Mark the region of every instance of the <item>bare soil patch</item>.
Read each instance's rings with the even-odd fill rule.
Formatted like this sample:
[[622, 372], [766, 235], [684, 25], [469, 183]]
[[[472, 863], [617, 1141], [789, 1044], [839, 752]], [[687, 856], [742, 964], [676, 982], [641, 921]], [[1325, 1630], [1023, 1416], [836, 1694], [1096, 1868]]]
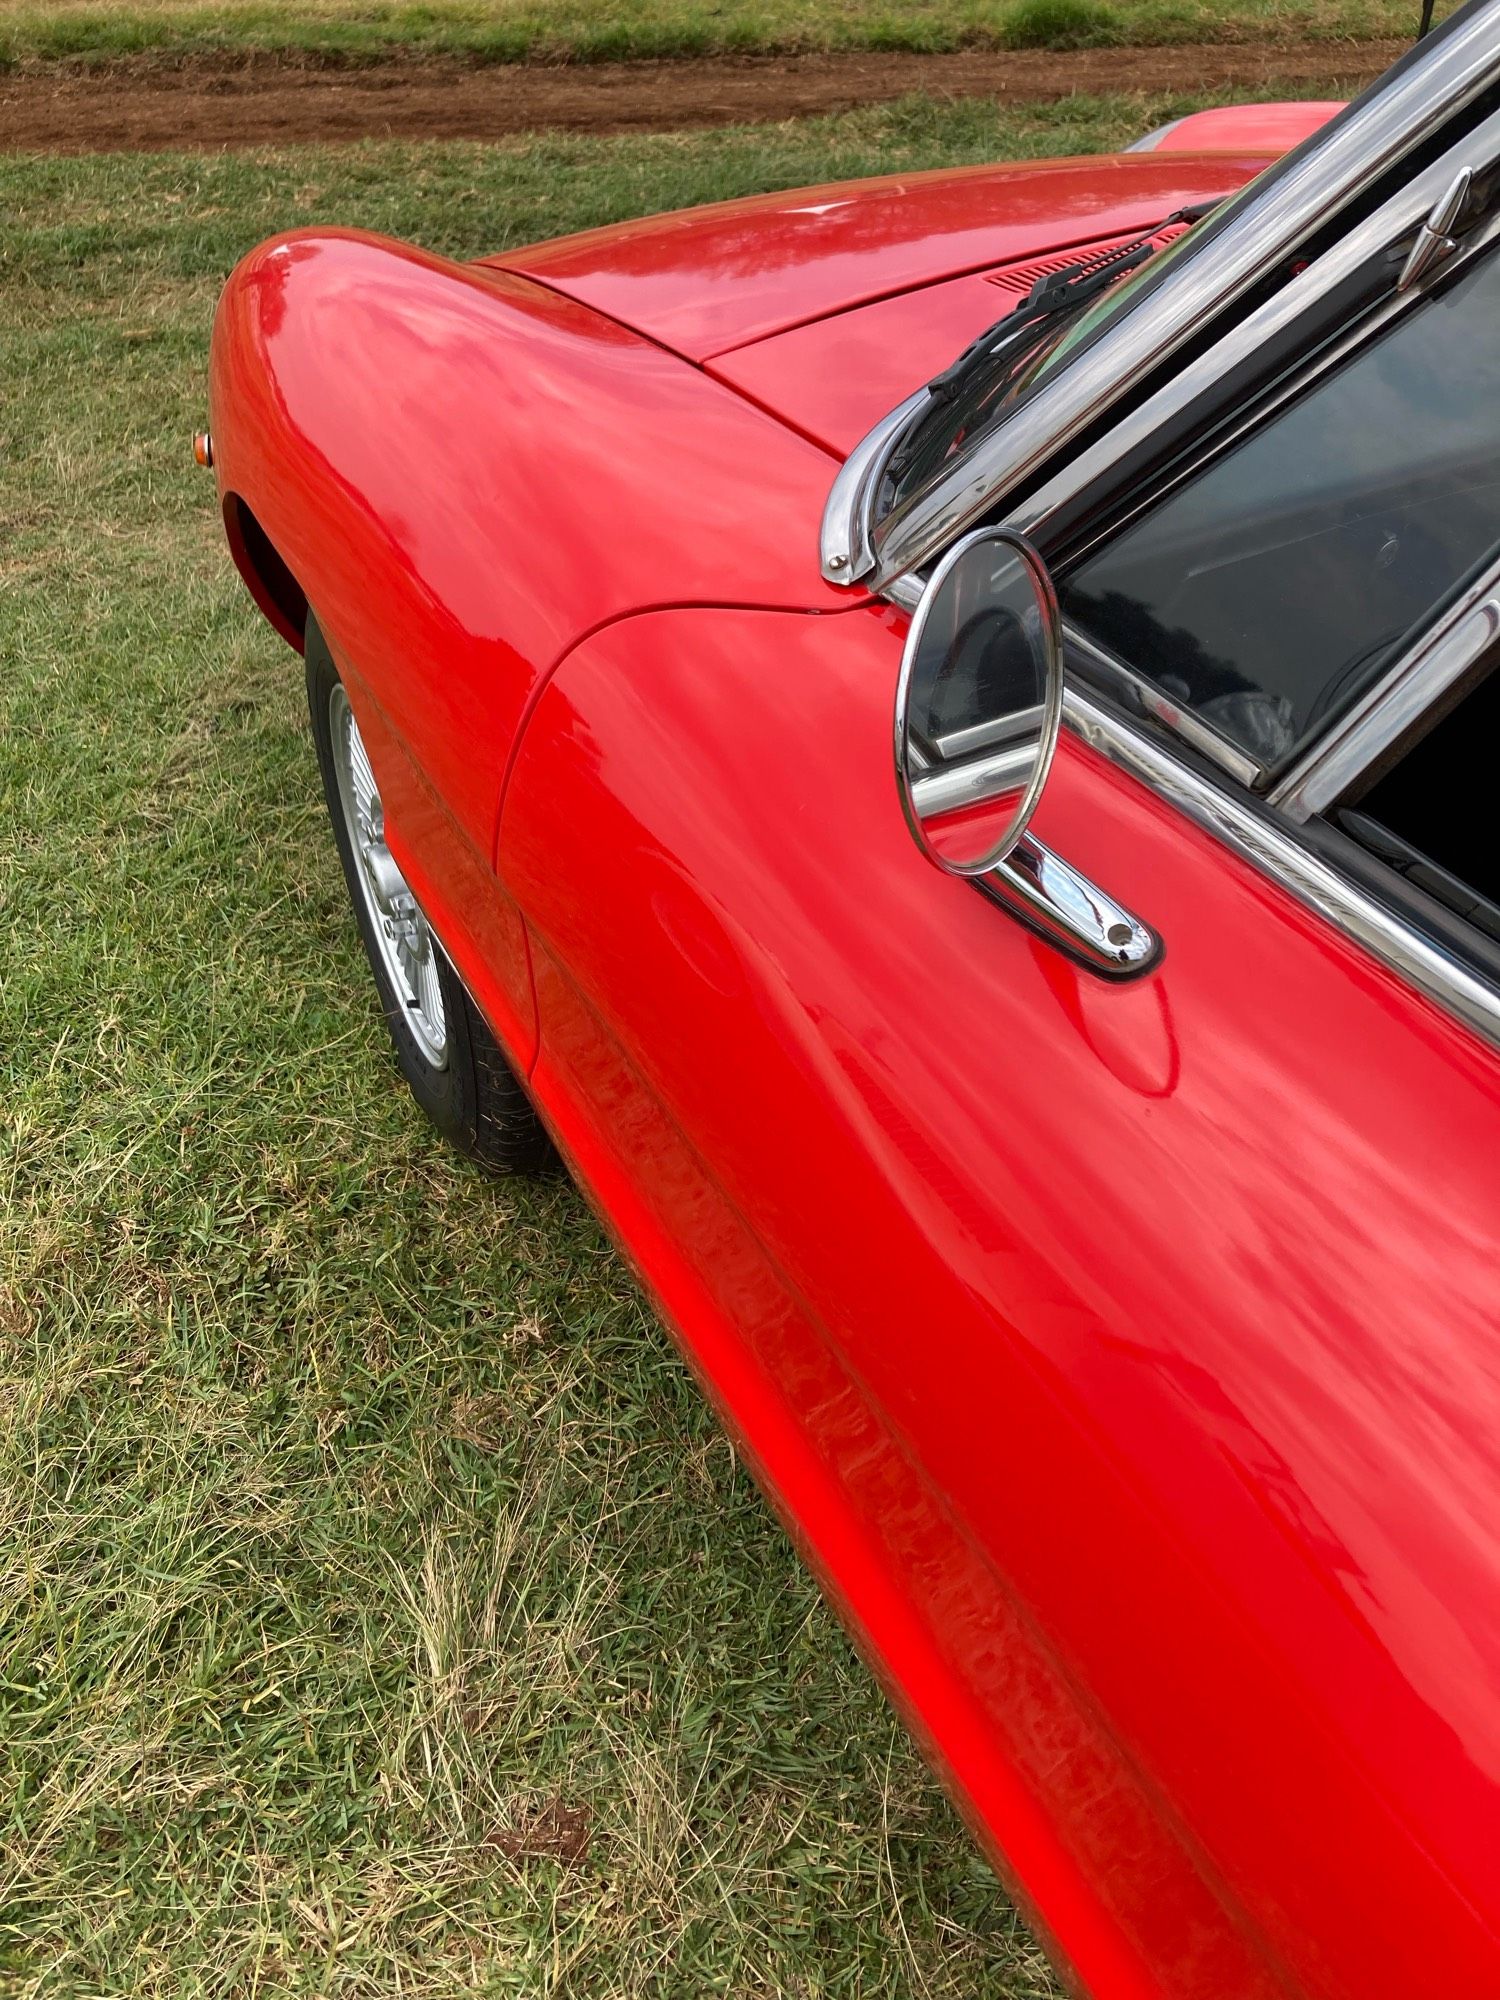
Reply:
[[495, 138], [544, 129], [598, 132], [680, 129], [831, 113], [916, 92], [1019, 103], [1056, 100], [1075, 94], [1281, 89], [1287, 96], [1355, 90], [1391, 64], [1405, 44], [1385, 40], [1353, 44], [1232, 45], [915, 55], [862, 53], [567, 66], [472, 65], [450, 60], [393, 61], [352, 68], [305, 66], [262, 57], [217, 60], [125, 61], [89, 70], [25, 69], [0, 79], [0, 150], [69, 153], [128, 150], [206, 150], [369, 138]]

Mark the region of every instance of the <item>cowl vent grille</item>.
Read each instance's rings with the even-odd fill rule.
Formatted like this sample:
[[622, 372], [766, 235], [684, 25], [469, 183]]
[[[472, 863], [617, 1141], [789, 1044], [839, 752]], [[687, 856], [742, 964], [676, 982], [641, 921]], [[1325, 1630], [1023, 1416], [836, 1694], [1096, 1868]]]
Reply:
[[[1040, 279], [1082, 264], [1089, 263], [1111, 251], [1141, 241], [1140, 235], [1130, 234], [1105, 239], [989, 274], [986, 281], [1017, 300], [1025, 297]], [[1186, 225], [1176, 224], [1157, 233], [1153, 240], [1159, 248], [1163, 248], [1183, 233]]]

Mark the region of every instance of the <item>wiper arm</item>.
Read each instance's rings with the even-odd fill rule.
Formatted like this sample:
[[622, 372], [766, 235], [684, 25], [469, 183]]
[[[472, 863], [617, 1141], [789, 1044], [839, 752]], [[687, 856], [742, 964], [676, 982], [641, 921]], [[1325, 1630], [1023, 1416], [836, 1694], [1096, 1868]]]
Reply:
[[1155, 254], [1155, 239], [1170, 226], [1195, 223], [1220, 204], [1215, 200], [1176, 210], [1140, 239], [1094, 255], [1039, 279], [1025, 298], [967, 347], [952, 364], [926, 384], [930, 397], [937, 402], [951, 401], [981, 371], [1019, 351], [1030, 351], [1035, 336], [1064, 316], [1070, 316], [1091, 303], [1121, 277]]

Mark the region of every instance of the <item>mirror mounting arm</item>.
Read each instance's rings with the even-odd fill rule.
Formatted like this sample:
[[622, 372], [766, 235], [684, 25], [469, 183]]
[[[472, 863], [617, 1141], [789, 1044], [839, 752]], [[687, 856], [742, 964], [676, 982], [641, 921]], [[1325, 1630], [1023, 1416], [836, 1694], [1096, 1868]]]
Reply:
[[925, 857], [943, 872], [971, 880], [1039, 935], [1091, 970], [1115, 979], [1147, 971], [1161, 956], [1157, 935], [1027, 831], [1052, 762], [1061, 723], [1063, 688], [1062, 627], [1055, 589], [1040, 555], [1021, 535], [1004, 528], [982, 528], [960, 539], [936, 567], [913, 613], [897, 684], [894, 719], [894, 758], [898, 795], [910, 833]]
[[1128, 979], [1153, 969], [1163, 954], [1159, 935], [1077, 871], [1071, 864], [1027, 832], [1000, 865], [975, 880], [978, 887], [1043, 937], [1091, 971], [1113, 979]]

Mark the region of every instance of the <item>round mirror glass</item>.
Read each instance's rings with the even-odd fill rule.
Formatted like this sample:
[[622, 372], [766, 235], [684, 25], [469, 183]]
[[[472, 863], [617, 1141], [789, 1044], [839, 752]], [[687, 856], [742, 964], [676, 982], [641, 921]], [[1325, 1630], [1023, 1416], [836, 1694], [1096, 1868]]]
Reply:
[[1036, 807], [1056, 744], [1061, 712], [1062, 650], [1057, 599], [1044, 564], [1024, 538], [1007, 530], [982, 529], [957, 542], [936, 568], [914, 615], [902, 662], [895, 714], [895, 760], [901, 800], [911, 832], [930, 859], [950, 874], [978, 875], [996, 866], [1013, 850]]

